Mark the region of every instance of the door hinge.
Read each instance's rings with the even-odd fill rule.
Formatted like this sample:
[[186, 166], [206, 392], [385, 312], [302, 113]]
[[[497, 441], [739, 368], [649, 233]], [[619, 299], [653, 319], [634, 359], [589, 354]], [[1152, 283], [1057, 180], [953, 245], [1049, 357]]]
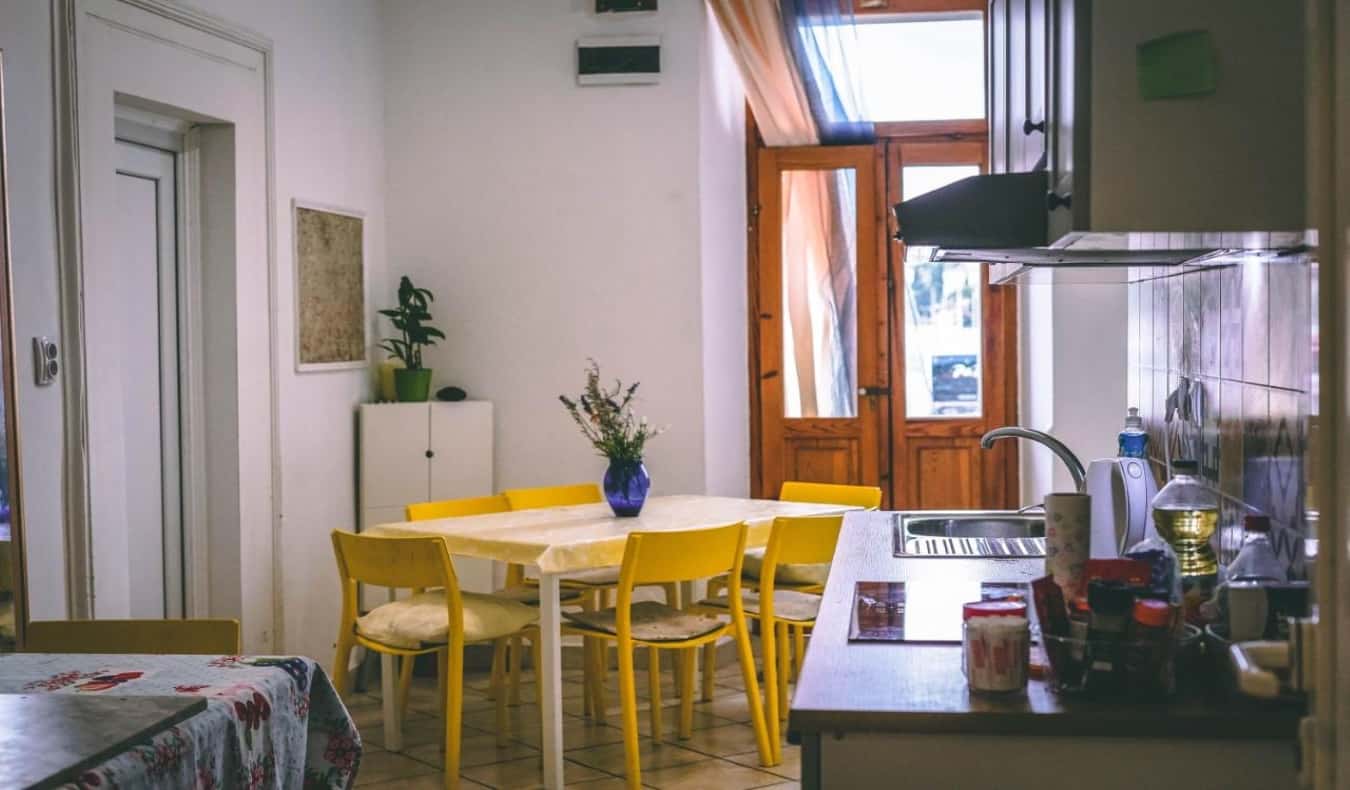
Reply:
[[864, 397], [885, 396], [889, 396], [891, 392], [890, 388], [886, 386], [864, 386], [858, 388], [858, 395]]

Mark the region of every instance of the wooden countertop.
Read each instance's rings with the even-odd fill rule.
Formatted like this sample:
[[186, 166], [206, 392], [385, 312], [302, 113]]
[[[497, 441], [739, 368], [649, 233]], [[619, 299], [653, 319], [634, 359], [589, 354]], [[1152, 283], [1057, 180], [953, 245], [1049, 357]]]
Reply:
[[1032, 680], [1026, 694], [1004, 697], [970, 694], [961, 670], [960, 645], [896, 643], [848, 643], [848, 637], [855, 581], [869, 581], [1025, 582], [1044, 575], [1043, 559], [894, 557], [892, 553], [892, 512], [850, 512], [842, 530], [822, 604], [789, 713], [789, 735], [866, 731], [1067, 736], [1294, 738], [1299, 712], [1288, 709], [1274, 710], [1240, 702], [1216, 703], [1183, 698], [1165, 704], [1093, 701], [1057, 696], [1042, 681]]

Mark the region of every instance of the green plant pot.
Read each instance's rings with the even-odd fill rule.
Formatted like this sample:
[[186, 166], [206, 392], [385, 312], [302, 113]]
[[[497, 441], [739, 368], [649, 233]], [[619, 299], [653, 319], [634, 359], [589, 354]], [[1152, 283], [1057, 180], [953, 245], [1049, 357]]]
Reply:
[[414, 370], [404, 369], [398, 369], [394, 371], [395, 386], [398, 402], [426, 402], [429, 398], [432, 375], [432, 370], [423, 368]]

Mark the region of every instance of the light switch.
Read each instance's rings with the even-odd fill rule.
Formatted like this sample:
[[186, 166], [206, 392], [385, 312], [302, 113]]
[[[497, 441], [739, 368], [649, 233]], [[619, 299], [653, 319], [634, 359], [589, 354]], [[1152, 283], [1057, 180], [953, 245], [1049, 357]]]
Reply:
[[55, 340], [47, 337], [33, 337], [33, 343], [35, 370], [35, 381], [38, 386], [47, 386], [52, 384], [60, 370], [59, 351]]

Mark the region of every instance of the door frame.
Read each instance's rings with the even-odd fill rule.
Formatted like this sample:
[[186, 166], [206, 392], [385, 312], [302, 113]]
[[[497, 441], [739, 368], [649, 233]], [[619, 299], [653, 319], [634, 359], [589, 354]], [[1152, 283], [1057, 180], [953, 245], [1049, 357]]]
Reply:
[[[191, 613], [239, 617], [243, 624], [243, 645], [248, 652], [268, 651], [282, 642], [280, 522], [281, 518], [278, 358], [273, 46], [268, 38], [171, 0], [55, 0], [52, 5], [59, 291], [63, 345], [64, 498], [69, 616], [83, 618], [92, 614], [92, 579], [88, 369], [91, 357], [84, 323], [85, 258], [101, 254], [93, 224], [83, 221], [100, 189], [96, 162], [105, 126], [111, 142], [113, 119], [105, 104], [114, 98], [94, 88], [104, 64], [89, 50], [95, 37], [116, 30], [141, 40], [138, 51], [148, 56], [190, 58], [193, 64], [240, 70], [254, 85], [235, 95], [236, 107], [249, 107], [247, 121], [221, 113], [200, 116], [202, 157], [187, 159], [185, 171], [206, 180], [217, 151], [233, 151], [231, 199], [201, 197], [202, 224], [222, 230], [229, 212], [231, 228], [212, 241], [203, 231], [189, 240], [206, 261], [230, 259], [228, 274], [203, 265], [203, 279], [226, 277], [235, 291], [233, 304], [204, 319], [226, 321], [231, 329], [224, 338], [205, 331], [203, 341], [222, 354], [229, 349], [237, 366], [227, 392], [207, 381], [207, 396], [220, 398], [217, 417], [206, 422], [208, 438], [234, 454], [230, 462], [206, 471], [212, 497], [205, 506], [211, 524], [236, 525], [232, 537], [215, 530], [208, 541], [217, 552], [210, 562], [213, 576], [231, 577], [226, 581], [210, 580], [209, 599], [195, 602]], [[178, 101], [129, 88], [129, 94], [170, 107], [226, 107], [227, 98], [202, 95]], [[237, 317], [237, 306], [245, 302], [268, 305], [266, 317]], [[140, 69], [137, 84], [163, 85], [152, 69]], [[249, 141], [235, 147], [236, 131]]]

